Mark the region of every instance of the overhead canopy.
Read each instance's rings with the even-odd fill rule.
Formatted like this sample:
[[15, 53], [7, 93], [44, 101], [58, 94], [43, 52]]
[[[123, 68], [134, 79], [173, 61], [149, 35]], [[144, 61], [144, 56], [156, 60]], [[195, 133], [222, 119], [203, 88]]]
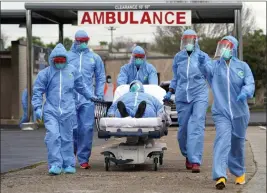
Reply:
[[[0, 19], [1, 24], [25, 24], [26, 22], [26, 10], [1, 10], [1, 21]], [[32, 16], [32, 23], [35, 24], [52, 24], [56, 23], [52, 21], [48, 18], [46, 18], [42, 16], [37, 14], [38, 13], [33, 13]]]
[[[97, 3], [99, 4], [93, 3], [25, 3], [25, 9], [32, 10], [32, 24], [75, 24], [77, 21], [77, 11], [80, 10], [115, 10], [115, 5], [135, 5], [135, 3]], [[235, 19], [234, 10], [238, 10], [242, 9], [242, 2], [236, 3], [226, 2], [224, 3], [175, 3], [177, 4], [169, 3], [151, 3], [148, 10], [192, 10], [192, 23], [234, 23]], [[1, 10], [1, 24], [12, 24], [25, 23], [26, 21], [25, 10]], [[142, 4], [138, 3], [138, 5], [149, 5], [147, 4]]]

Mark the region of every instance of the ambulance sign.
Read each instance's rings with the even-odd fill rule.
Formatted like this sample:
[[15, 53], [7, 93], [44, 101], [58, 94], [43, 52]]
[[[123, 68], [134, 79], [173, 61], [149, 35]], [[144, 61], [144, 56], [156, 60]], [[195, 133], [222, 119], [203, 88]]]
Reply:
[[127, 24], [136, 25], [143, 25], [166, 26], [191, 26], [191, 10], [170, 10], [158, 11], [146, 10], [132, 11], [134, 10], [126, 11], [122, 11], [116, 10], [114, 11], [78, 11], [78, 25], [123, 25]]

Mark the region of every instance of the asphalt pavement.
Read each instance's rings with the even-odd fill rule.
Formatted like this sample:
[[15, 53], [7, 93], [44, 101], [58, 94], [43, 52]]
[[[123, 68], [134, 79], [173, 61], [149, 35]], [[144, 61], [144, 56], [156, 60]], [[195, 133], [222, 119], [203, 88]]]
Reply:
[[[250, 119], [249, 126], [266, 126], [266, 112], [251, 112], [250, 115]], [[214, 126], [214, 123], [212, 119], [212, 115], [211, 113], [207, 113], [206, 118], [206, 125], [210, 126]], [[174, 120], [173, 125], [177, 125], [177, 122], [175, 121]]]
[[[47, 154], [45, 145], [44, 140], [45, 133], [45, 129], [40, 129], [32, 131], [24, 131], [17, 129], [13, 129], [2, 127], [1, 130], [1, 173], [16, 169], [22, 168], [40, 162], [47, 160]], [[105, 140], [101, 139], [99, 140], [95, 131], [93, 146], [96, 146], [105, 143]]]

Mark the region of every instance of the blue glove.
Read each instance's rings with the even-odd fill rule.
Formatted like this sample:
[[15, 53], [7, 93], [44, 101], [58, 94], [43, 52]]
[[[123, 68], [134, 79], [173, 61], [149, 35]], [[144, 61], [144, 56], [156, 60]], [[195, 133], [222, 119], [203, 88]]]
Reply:
[[237, 101], [242, 100], [240, 101], [245, 101], [247, 99], [247, 95], [243, 93], [239, 94], [239, 96], [237, 97]]
[[169, 101], [171, 98], [172, 93], [170, 91], [168, 92], [167, 93], [164, 97], [164, 101]]
[[37, 121], [41, 121], [42, 119], [42, 112], [41, 108], [39, 108], [35, 111], [36, 119]]
[[200, 64], [203, 64], [205, 61], [205, 55], [201, 54], [199, 54], [198, 60]]

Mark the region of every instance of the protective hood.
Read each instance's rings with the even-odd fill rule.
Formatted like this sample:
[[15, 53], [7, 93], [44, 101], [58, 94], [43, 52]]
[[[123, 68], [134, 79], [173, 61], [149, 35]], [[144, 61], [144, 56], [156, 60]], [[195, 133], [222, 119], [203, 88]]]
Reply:
[[[136, 54], [144, 54], [145, 55], [145, 50], [140, 46], [137, 46], [133, 49], [132, 54], [132, 55], [130, 59], [130, 63], [134, 65], [134, 59], [133, 55]], [[146, 63], [146, 56], [145, 56], [144, 61], [144, 66]]]
[[[83, 30], [78, 30], [75, 35], [75, 39], [73, 45], [72, 43], [71, 51], [76, 52], [80, 52], [79, 48], [79, 44], [77, 43], [76, 38], [89, 38], [88, 34]], [[90, 51], [89, 48], [87, 48], [82, 52], [88, 52]]]
[[[186, 35], [193, 35], [197, 36], [197, 34], [194, 30], [190, 29], [188, 29], [184, 31], [183, 36]], [[197, 37], [195, 44], [195, 49], [200, 49], [198, 42], [198, 38]]]
[[67, 61], [69, 61], [68, 59], [67, 52], [64, 46], [60, 43], [58, 44], [57, 44], [55, 48], [52, 51], [49, 57], [49, 65], [54, 66], [54, 63], [53, 58], [55, 57], [59, 57], [59, 56], [67, 58], [66, 59], [67, 63], [70, 63]]
[[222, 40], [227, 40], [234, 44], [233, 53], [232, 52], [233, 56], [234, 57], [238, 58], [237, 52], [238, 46], [238, 44], [239, 44], [237, 39], [235, 37], [231, 36], [224, 36], [226, 37], [222, 38]]
[[135, 80], [130, 83], [129, 91], [131, 87], [134, 83], [138, 83], [140, 85], [141, 89], [140, 88], [139, 92], [143, 92], [144, 94], [144, 88], [142, 83], [138, 80]]

